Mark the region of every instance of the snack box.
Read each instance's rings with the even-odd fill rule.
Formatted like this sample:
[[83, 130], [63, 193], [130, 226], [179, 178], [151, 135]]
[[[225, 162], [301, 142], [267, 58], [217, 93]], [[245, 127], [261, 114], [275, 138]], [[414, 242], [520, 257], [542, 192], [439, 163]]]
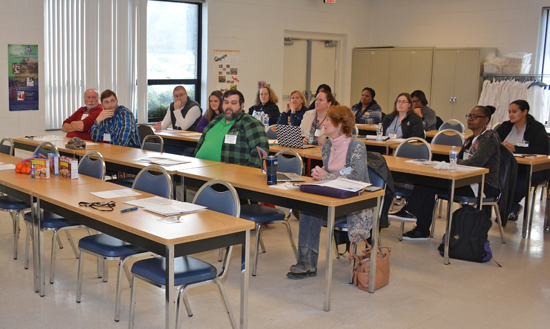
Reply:
[[62, 157], [59, 157], [59, 175], [65, 178], [74, 179], [78, 178], [78, 160], [74, 158], [64, 156], [60, 156]]
[[48, 159], [50, 162], [50, 170], [53, 175], [59, 175], [59, 157], [57, 154], [53, 153], [48, 153]]
[[45, 159], [33, 159], [35, 158], [31, 159], [31, 164], [34, 168], [34, 176], [35, 178], [48, 179], [50, 178], [50, 165], [49, 160]]

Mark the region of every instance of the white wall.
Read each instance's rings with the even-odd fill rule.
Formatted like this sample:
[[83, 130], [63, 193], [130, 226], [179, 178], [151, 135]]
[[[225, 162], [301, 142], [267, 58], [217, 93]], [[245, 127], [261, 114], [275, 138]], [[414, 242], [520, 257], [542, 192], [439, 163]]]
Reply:
[[511, 52], [528, 52], [533, 54], [531, 63], [535, 64], [535, 54], [537, 49], [540, 20], [543, 6], [550, 6], [550, 2], [542, 0], [387, 0], [371, 0], [371, 46], [425, 46], [448, 47], [497, 47], [501, 56]]
[[39, 46], [39, 58], [43, 58], [44, 50], [44, 29], [43, 6], [41, 1], [31, 0], [1, 0], [0, 13], [0, 130], [0, 138], [28, 135], [37, 135], [45, 133], [44, 90], [42, 82], [44, 77], [44, 63], [39, 62], [39, 111], [9, 111], [8, 84], [8, 44], [35, 44]]
[[258, 81], [265, 81], [270, 84], [278, 96], [282, 97], [284, 44], [285, 31], [338, 35], [343, 36], [342, 63], [338, 100], [344, 104], [349, 104], [349, 90], [351, 75], [351, 50], [356, 47], [369, 45], [369, 34], [370, 0], [341, 0], [334, 4], [325, 4], [320, 0], [207, 0], [205, 7], [208, 23], [208, 39], [205, 45], [205, 54], [208, 58], [203, 69], [208, 72], [205, 95], [208, 95], [215, 87], [211, 68], [214, 68], [213, 50], [240, 50], [239, 79], [239, 88], [245, 97], [245, 108], [254, 104]]

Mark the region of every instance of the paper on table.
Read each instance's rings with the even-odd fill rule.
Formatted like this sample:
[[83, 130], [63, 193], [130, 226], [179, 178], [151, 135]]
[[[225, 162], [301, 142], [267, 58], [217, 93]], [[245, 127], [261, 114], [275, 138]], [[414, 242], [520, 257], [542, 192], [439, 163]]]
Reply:
[[345, 190], [354, 192], [362, 190], [367, 187], [371, 186], [372, 184], [359, 181], [351, 180], [343, 178], [339, 178], [332, 180], [328, 180], [312, 183], [308, 183], [304, 185], [318, 185], [330, 187]]
[[[375, 135], [367, 135], [364, 137], [368, 140], [377, 140], [377, 136]], [[384, 141], [388, 140], [390, 138], [387, 136], [382, 136], [381, 140]]]
[[463, 165], [457, 165], [456, 168], [457, 171], [466, 172], [472, 172], [481, 169], [485, 169], [482, 167], [467, 166]]
[[140, 207], [151, 207], [159, 205], [168, 205], [174, 202], [178, 202], [175, 200], [169, 199], [158, 196], [153, 196], [155, 197], [143, 198], [144, 199], [125, 201], [124, 203]]
[[193, 133], [188, 133], [187, 132], [186, 137], [195, 136], [200, 136], [198, 137], [202, 136], [202, 133], [198, 132], [191, 132]]
[[437, 161], [431, 161], [423, 159], [411, 159], [413, 160], [408, 160], [404, 162], [407, 163], [412, 163], [420, 165], [428, 166], [433, 167], [439, 164], [441, 162]]
[[148, 157], [150, 158], [145, 158], [141, 159], [141, 161], [145, 161], [150, 163], [159, 165], [164, 166], [169, 166], [183, 164], [192, 162], [189, 160], [185, 160], [173, 159], [161, 157]]
[[513, 153], [514, 157], [525, 158], [530, 158], [541, 157], [545, 157], [548, 155], [532, 154], [525, 154]]
[[397, 138], [393, 139], [389, 139], [390, 142], [398, 142], [400, 143], [406, 141], [406, 139], [400, 138]]
[[109, 199], [121, 197], [134, 196], [141, 195], [141, 193], [139, 193], [131, 189], [123, 189], [119, 190], [104, 191], [98, 192], [89, 192], [92, 194], [101, 198], [105, 199]]
[[2, 164], [4, 163], [0, 164], [0, 170], [13, 170], [17, 167], [13, 164]]
[[175, 200], [154, 196], [156, 197], [152, 197], [138, 200], [127, 201], [124, 203], [136, 206], [142, 207], [146, 210], [167, 216], [196, 211], [206, 209], [206, 207], [198, 205], [192, 203], [182, 202]]
[[45, 136], [35, 137], [34, 140], [55, 141], [61, 141], [65, 139], [65, 136], [55, 135], [47, 135]]
[[290, 182], [286, 182], [288, 183], [283, 183], [275, 185], [269, 185], [269, 187], [274, 188], [285, 190], [297, 189], [299, 188], [299, 184], [294, 183]]

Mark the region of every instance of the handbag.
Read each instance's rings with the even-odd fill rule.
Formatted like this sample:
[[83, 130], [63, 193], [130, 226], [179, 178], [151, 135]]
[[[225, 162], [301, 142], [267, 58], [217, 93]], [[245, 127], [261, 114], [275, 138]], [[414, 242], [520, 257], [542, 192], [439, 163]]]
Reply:
[[[368, 290], [369, 286], [370, 264], [372, 251], [371, 246], [366, 239], [361, 233], [356, 233], [351, 240], [352, 246], [350, 249], [350, 259], [354, 259], [360, 264], [353, 267], [353, 274], [352, 278], [353, 282], [359, 289]], [[391, 247], [378, 247], [376, 259], [375, 290], [376, 290], [388, 284], [390, 275], [390, 267], [389, 258], [391, 251]], [[358, 235], [362, 237], [366, 244], [366, 249], [362, 250], [362, 256], [351, 252], [353, 250], [353, 244], [356, 244], [355, 238]], [[384, 248], [385, 252], [381, 252]]]

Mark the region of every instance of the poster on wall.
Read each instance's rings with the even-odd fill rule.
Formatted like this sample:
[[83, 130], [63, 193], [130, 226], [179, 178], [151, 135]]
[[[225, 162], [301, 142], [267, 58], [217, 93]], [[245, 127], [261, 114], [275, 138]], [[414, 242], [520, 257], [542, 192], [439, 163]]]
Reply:
[[8, 61], [9, 111], [15, 111], [38, 110], [38, 95], [38, 45], [20, 45], [8, 44]]
[[232, 50], [214, 50], [215, 76], [215, 89], [220, 90], [223, 92], [232, 89], [238, 89], [239, 80], [238, 69], [240, 51]]

